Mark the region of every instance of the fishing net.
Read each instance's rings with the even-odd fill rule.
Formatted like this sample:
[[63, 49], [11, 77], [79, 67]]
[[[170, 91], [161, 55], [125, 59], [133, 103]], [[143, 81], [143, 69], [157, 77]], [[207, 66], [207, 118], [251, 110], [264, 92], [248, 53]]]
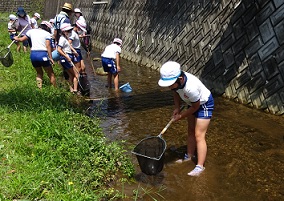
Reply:
[[10, 67], [13, 63], [13, 57], [11, 52], [9, 48], [7, 48], [3, 49], [0, 53], [0, 59], [2, 64], [6, 67]]
[[132, 152], [132, 153], [136, 155], [138, 162], [142, 172], [148, 175], [155, 175], [162, 171], [164, 163], [164, 153], [166, 149], [166, 144], [165, 140], [160, 137], [149, 137], [140, 141], [136, 146]]

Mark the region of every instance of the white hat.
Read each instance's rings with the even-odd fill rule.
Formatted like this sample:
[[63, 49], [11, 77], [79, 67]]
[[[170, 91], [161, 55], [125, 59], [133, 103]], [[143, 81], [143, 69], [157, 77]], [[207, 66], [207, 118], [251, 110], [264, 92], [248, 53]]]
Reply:
[[173, 61], [169, 61], [165, 63], [164, 63], [160, 69], [160, 78], [159, 83], [158, 81], [159, 86], [164, 87], [168, 87], [175, 83], [178, 78], [181, 74], [181, 68], [179, 63]]
[[66, 31], [74, 29], [73, 28], [70, 23], [62, 23], [60, 27], [61, 31]]
[[39, 20], [40, 18], [40, 14], [39, 13], [35, 13], [34, 16], [36, 16]]
[[122, 45], [122, 40], [118, 38], [114, 38], [113, 43], [120, 43], [118, 44]]
[[77, 19], [76, 24], [83, 32], [86, 32], [86, 24], [84, 20], [78, 20]]
[[74, 11], [74, 13], [82, 13], [80, 9], [79, 8], [75, 8]]
[[10, 21], [11, 20], [16, 20], [17, 18], [15, 15], [11, 14], [9, 16]]
[[41, 24], [45, 25], [51, 29], [52, 27], [52, 25], [47, 21], [42, 21]]

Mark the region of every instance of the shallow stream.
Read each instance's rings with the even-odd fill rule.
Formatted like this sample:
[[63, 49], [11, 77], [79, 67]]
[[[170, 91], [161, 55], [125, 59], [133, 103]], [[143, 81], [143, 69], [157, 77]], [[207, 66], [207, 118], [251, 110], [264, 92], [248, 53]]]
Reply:
[[[139, 200], [163, 200], [170, 201], [174, 200], [183, 201], [224, 200], [228, 201], [259, 200], [284, 200], [284, 122], [283, 117], [271, 115], [239, 104], [220, 97], [215, 97], [215, 108], [210, 126], [207, 133], [207, 139], [208, 151], [205, 172], [199, 177], [191, 177], [186, 174], [195, 167], [193, 162], [187, 162], [180, 164], [174, 162], [185, 149], [187, 130], [187, 124], [186, 119], [172, 124], [163, 136], [167, 144], [164, 168], [157, 176], [149, 176], [142, 174], [135, 155], [132, 155], [133, 162], [136, 166], [136, 173], [135, 177], [137, 184], [125, 185], [122, 189], [132, 197], [133, 190], [139, 190]], [[132, 150], [139, 141], [149, 136], [157, 136], [169, 121], [171, 117], [173, 106], [172, 92], [167, 89], [160, 88], [157, 84], [160, 75], [157, 71], [122, 60], [122, 71], [120, 75], [120, 85], [129, 82], [133, 89], [131, 93], [115, 92], [105, 87], [107, 77], [94, 75], [90, 62], [86, 59], [86, 64], [92, 88], [90, 98], [93, 99], [87, 112], [90, 115], [98, 115], [101, 119], [101, 125], [108, 138], [112, 140], [124, 140], [130, 155]], [[94, 68], [101, 67], [100, 61], [93, 61]], [[91, 57], [99, 57], [99, 52], [94, 52]]]

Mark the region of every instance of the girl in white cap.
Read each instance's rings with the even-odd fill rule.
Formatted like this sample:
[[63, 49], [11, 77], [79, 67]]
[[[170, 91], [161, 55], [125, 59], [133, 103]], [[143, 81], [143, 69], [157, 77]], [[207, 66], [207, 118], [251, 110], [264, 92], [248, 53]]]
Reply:
[[38, 28], [38, 26], [37, 22], [40, 18], [40, 14], [39, 13], [35, 13], [33, 17], [31, 19], [31, 26], [33, 29]]
[[56, 81], [52, 66], [54, 63], [53, 59], [52, 61], [51, 50], [50, 40], [51, 38], [51, 27], [52, 27], [50, 23], [46, 21], [42, 21], [39, 29], [32, 29], [27, 32], [23, 37], [14, 37], [14, 39], [20, 41], [24, 41], [30, 39], [32, 44], [30, 57], [32, 64], [35, 69], [37, 73], [36, 78], [37, 85], [40, 89], [42, 88], [43, 74], [43, 70], [46, 72], [49, 78], [52, 85], [56, 87]]
[[71, 93], [77, 94], [78, 90], [78, 73], [77, 73], [75, 68], [77, 68], [73, 66], [74, 58], [74, 56], [78, 57], [78, 54], [74, 48], [70, 45], [68, 40], [71, 35], [73, 28], [70, 23], [63, 23], [61, 26], [61, 30], [62, 34], [59, 39], [58, 46], [57, 50], [61, 56], [60, 57], [60, 63], [65, 71], [68, 73], [68, 79], [70, 90]]
[[112, 44], [105, 47], [104, 51], [101, 56], [102, 58], [102, 64], [104, 71], [108, 73], [108, 77], [107, 80], [108, 84], [108, 88], [111, 88], [112, 86], [112, 76], [114, 80], [114, 86], [116, 91], [120, 90], [119, 89], [119, 72], [121, 71], [120, 62], [120, 54], [121, 52], [122, 40], [118, 38], [115, 38]]
[[86, 22], [85, 18], [84, 18], [82, 13], [80, 9], [79, 8], [75, 8], [74, 11], [75, 15], [74, 13], [76, 20], [76, 21], [79, 20], [85, 21]]
[[85, 72], [85, 67], [83, 59], [81, 52], [81, 44], [80, 39], [79, 32], [83, 31], [84, 32], [86, 31], [85, 26], [86, 28], [86, 24], [85, 21], [81, 20], [77, 20], [70, 37], [69, 38], [69, 42], [76, 51], [78, 54], [78, 56], [76, 57], [74, 57], [74, 61], [75, 65], [81, 74]]
[[[192, 171], [187, 174], [190, 176], [199, 176], [205, 169], [204, 165], [207, 153], [207, 145], [205, 139], [205, 135], [207, 131], [211, 119], [214, 106], [214, 101], [211, 93], [201, 81], [195, 76], [189, 73], [182, 71], [179, 63], [172, 61], [167, 61], [160, 69], [160, 73], [161, 77], [158, 83], [161, 87], [169, 87], [173, 91], [175, 108], [173, 114], [174, 122], [187, 117], [188, 125], [187, 152], [183, 159], [176, 161], [180, 162], [189, 160], [194, 159], [195, 155], [194, 154], [197, 149], [197, 163], [195, 167]], [[188, 109], [182, 112], [180, 110], [181, 101], [183, 101], [188, 105]]]
[[[11, 14], [9, 15], [8, 30], [10, 37], [10, 38], [13, 42], [14, 39], [14, 35], [15, 37], [17, 32], [16, 30], [16, 26], [15, 21], [16, 23], [17, 17], [15, 15]], [[21, 47], [20, 43], [16, 41], [15, 43], [17, 46], [17, 52], [19, 52]]]

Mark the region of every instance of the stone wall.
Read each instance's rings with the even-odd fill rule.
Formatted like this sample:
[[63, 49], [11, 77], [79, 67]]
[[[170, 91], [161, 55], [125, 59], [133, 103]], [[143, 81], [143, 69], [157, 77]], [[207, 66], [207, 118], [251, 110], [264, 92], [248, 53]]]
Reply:
[[109, 4], [92, 5], [92, 1], [81, 1], [77, 6], [81, 9], [93, 28], [93, 39], [96, 48], [103, 49], [105, 45], [110, 43], [114, 37], [120, 37], [124, 40], [123, 49], [123, 57], [127, 59], [152, 68], [157, 69], [167, 60], [174, 60], [182, 64], [183, 69], [196, 75], [214, 92], [241, 103], [279, 115], [284, 114], [284, 51], [284, 4], [284, 0], [161, 0], [108, 0]]
[[[174, 60], [182, 64], [182, 69], [196, 75], [215, 93], [255, 108], [262, 109], [273, 114], [282, 115], [284, 111], [284, 33], [284, 0], [135, 0], [106, 0], [108, 4], [99, 4], [93, 5], [94, 0], [82, 0], [80, 1], [70, 1], [82, 10], [87, 21], [93, 29], [92, 37], [93, 45], [99, 49], [103, 49], [106, 45], [111, 43], [114, 37], [119, 37], [124, 40], [122, 57], [129, 60], [157, 70], [166, 60]], [[50, 0], [45, 2], [45, 12], [47, 17], [54, 16], [65, 1], [58, 1]]]

